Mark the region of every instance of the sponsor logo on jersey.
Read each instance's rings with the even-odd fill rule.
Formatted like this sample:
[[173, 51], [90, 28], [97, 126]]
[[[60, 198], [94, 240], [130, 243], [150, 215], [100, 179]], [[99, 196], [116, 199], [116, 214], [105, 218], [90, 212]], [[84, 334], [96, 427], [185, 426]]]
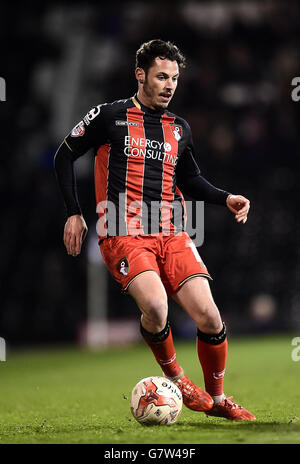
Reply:
[[127, 121], [121, 120], [116, 120], [115, 123], [116, 126], [133, 126], [138, 127], [139, 125], [138, 123], [134, 122]]
[[121, 259], [118, 264], [118, 270], [121, 274], [125, 276], [128, 275], [129, 268], [129, 264], [127, 258], [125, 257]]
[[82, 120], [74, 127], [71, 133], [71, 136], [74, 137], [83, 136], [85, 132], [85, 128], [83, 120]]
[[172, 147], [170, 143], [166, 142], [164, 144], [164, 148], [165, 152], [170, 152], [172, 149]]
[[168, 142], [162, 142], [152, 139], [142, 138], [138, 137], [126, 136], [124, 141], [125, 143], [124, 154], [128, 157], [132, 157], [136, 158], [141, 157], [149, 158], [164, 162], [169, 163], [176, 165], [177, 159], [177, 154], [172, 153], [172, 145]]
[[182, 131], [182, 126], [178, 125], [171, 125], [172, 131], [174, 136], [177, 141], [179, 141], [181, 139], [183, 130]]

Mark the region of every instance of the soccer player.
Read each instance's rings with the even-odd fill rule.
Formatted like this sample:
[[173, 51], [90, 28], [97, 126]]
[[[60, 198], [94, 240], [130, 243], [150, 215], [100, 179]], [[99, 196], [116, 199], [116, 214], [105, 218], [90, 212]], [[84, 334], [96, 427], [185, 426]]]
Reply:
[[[193, 410], [204, 411], [207, 415], [222, 417], [232, 420], [255, 420], [254, 415], [234, 402], [223, 393], [223, 384], [227, 354], [227, 340], [226, 329], [211, 293], [209, 283], [211, 278], [193, 242], [184, 230], [185, 222], [184, 193], [197, 200], [227, 206], [238, 222], [246, 223], [250, 202], [244, 196], [231, 194], [215, 187], [202, 177], [195, 161], [191, 129], [184, 119], [167, 110], [177, 86], [180, 68], [185, 66], [185, 58], [174, 44], [160, 40], [151, 40], [140, 47], [136, 54], [136, 67], [135, 74], [138, 84], [137, 94], [130, 98], [109, 103], [100, 104], [91, 109], [69, 134], [60, 146], [55, 156], [55, 167], [59, 184], [66, 204], [68, 217], [64, 230], [64, 243], [69, 255], [76, 256], [80, 253], [87, 229], [77, 196], [74, 169], [74, 161], [92, 148], [95, 154], [95, 185], [98, 219], [97, 227], [100, 249], [107, 268], [125, 292], [132, 296], [141, 312], [141, 333], [153, 353], [165, 376], [174, 381], [182, 392], [184, 405]], [[197, 352], [204, 376], [205, 390], [193, 383], [186, 375], [177, 360], [168, 315], [168, 297], [172, 297], [189, 315], [197, 325]]]

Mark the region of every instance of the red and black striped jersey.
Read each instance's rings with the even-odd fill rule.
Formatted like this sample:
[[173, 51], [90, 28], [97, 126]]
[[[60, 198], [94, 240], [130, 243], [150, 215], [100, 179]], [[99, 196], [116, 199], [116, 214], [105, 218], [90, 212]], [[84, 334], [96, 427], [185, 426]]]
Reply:
[[95, 152], [95, 166], [94, 170], [97, 211], [99, 218], [97, 229], [100, 240], [108, 236], [150, 234], [162, 232], [167, 234], [185, 230], [185, 209], [183, 196], [178, 187], [178, 179], [188, 179], [199, 175], [200, 171], [194, 159], [191, 129], [185, 120], [166, 110], [153, 110], [141, 104], [136, 97], [95, 106], [87, 114], [74, 128], [65, 139], [65, 143], [77, 157], [93, 148]]

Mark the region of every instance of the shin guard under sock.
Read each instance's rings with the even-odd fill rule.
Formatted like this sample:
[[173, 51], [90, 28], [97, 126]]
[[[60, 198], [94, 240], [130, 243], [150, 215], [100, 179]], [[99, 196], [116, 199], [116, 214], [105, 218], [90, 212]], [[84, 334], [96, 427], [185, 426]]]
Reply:
[[140, 326], [141, 333], [148, 346], [150, 347], [158, 363], [161, 367], [164, 373], [168, 377], [174, 377], [179, 376], [182, 370], [176, 359], [176, 354], [173, 342], [172, 332], [168, 321], [165, 327], [161, 332], [155, 334], [148, 332], [143, 328], [142, 323]]
[[226, 365], [228, 345], [227, 343], [226, 330], [225, 324], [223, 322], [223, 330], [218, 334], [205, 334], [198, 329], [197, 334], [197, 350], [200, 363], [202, 367], [204, 378], [206, 391], [212, 396], [219, 396], [223, 394], [223, 384]]

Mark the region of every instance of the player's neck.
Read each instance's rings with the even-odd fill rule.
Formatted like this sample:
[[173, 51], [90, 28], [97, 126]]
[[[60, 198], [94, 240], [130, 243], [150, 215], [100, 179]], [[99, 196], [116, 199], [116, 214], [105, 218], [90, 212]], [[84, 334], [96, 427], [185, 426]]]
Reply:
[[165, 109], [154, 107], [153, 105], [150, 98], [145, 95], [144, 93], [139, 90], [138, 91], [136, 95], [136, 98], [141, 105], [152, 111], [162, 112]]

